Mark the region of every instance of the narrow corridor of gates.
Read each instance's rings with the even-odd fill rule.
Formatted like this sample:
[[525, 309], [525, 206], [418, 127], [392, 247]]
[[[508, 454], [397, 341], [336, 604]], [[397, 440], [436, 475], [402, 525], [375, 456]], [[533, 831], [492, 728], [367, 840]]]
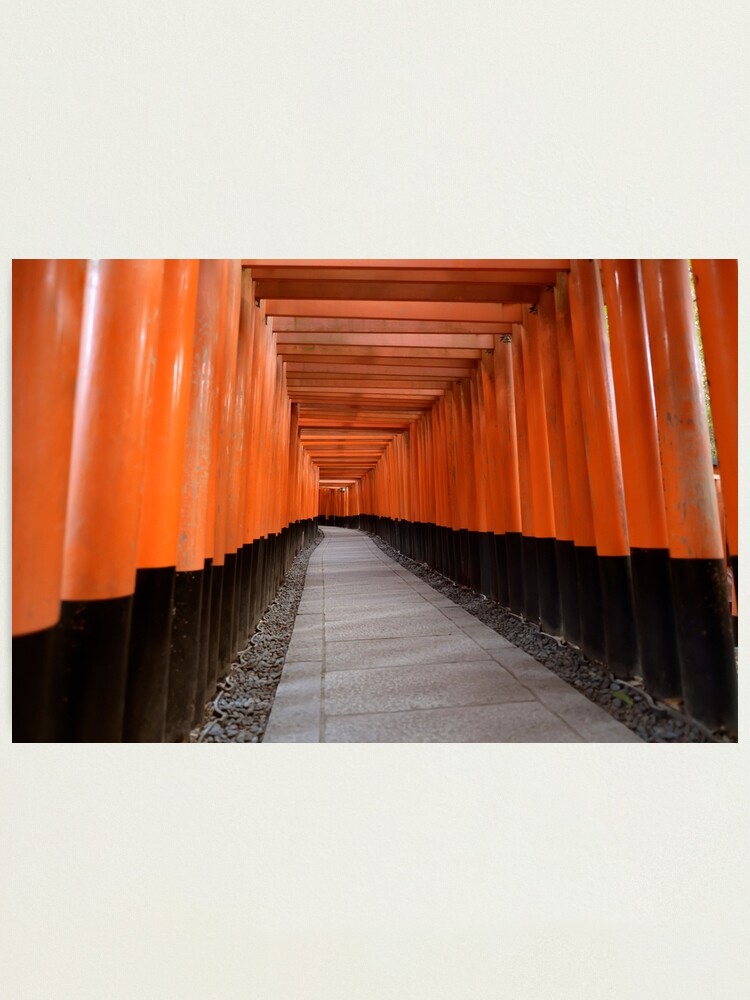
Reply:
[[[592, 661], [716, 732], [737, 734], [737, 262], [733, 260], [221, 260], [23, 260], [13, 264], [13, 725], [15, 741], [184, 741], [272, 600], [293, 557], [327, 524], [360, 528], [576, 648]], [[430, 622], [450, 619], [398, 570], [389, 569], [364, 536], [330, 537], [313, 557], [311, 573], [340, 546], [339, 590], [346, 590], [347, 558], [415, 594]], [[365, 635], [377, 620], [377, 594], [366, 585], [354, 627]]]

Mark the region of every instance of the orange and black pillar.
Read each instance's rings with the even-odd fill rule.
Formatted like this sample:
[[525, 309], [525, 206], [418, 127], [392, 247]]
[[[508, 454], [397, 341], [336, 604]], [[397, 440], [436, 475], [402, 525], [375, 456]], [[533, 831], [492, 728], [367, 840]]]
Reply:
[[15, 742], [40, 742], [54, 739], [50, 685], [55, 651], [55, 628], [60, 618], [65, 527], [73, 421], [86, 267], [84, 260], [14, 260], [12, 266], [12, 339], [13, 361], [12, 410], [12, 671], [13, 738]]
[[736, 732], [737, 716], [737, 672], [727, 592], [725, 562], [714, 479], [706, 408], [702, 389], [688, 260], [659, 259], [641, 261], [657, 413], [676, 626], [684, 699], [688, 714], [714, 729], [721, 726]]
[[201, 260], [199, 264], [190, 385], [180, 492], [179, 522], [167, 707], [164, 738], [169, 742], [187, 739], [193, 722], [196, 698], [202, 704], [206, 681], [208, 649], [207, 634], [210, 605], [211, 565], [207, 535], [208, 480], [212, 455], [211, 440], [214, 388], [217, 378], [217, 358], [220, 334], [221, 298], [224, 287], [225, 268], [223, 260]]
[[132, 616], [123, 739], [127, 741], [154, 742], [163, 740], [167, 703], [182, 476], [189, 400], [199, 261], [195, 260], [165, 260], [158, 345], [148, 432], [145, 481], [139, 531], [136, 583]]
[[658, 698], [678, 698], [682, 693], [669, 562], [669, 548], [654, 393], [640, 264], [637, 260], [603, 260], [602, 271], [609, 323], [611, 359], [618, 417], [619, 438], [627, 513], [631, 564], [642, 677], [648, 690]]
[[128, 655], [146, 455], [146, 436], [149, 422], [153, 376], [156, 360], [164, 260], [91, 260], [87, 272], [73, 431], [63, 570], [62, 607], [55, 678], [56, 740], [115, 742], [122, 740]]
[[605, 631], [606, 660], [615, 676], [628, 679], [638, 672], [639, 660], [624, 492], [622, 480], [615, 400], [608, 346], [608, 339], [598, 261], [591, 259], [571, 260], [570, 301], [573, 335], [584, 429], [598, 564], [602, 591]]

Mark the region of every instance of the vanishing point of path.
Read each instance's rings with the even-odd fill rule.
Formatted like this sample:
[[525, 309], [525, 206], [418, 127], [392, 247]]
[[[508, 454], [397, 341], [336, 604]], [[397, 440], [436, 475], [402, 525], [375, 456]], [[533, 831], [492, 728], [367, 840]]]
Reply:
[[310, 558], [303, 596], [263, 742], [640, 742], [640, 738], [531, 657], [384, 554], [367, 535], [353, 530], [325, 527], [325, 539]]

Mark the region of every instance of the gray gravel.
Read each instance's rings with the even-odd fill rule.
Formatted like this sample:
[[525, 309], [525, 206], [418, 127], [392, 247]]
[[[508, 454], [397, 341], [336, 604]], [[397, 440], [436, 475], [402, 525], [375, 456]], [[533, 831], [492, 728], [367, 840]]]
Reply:
[[203, 724], [191, 732], [191, 742], [242, 742], [257, 743], [262, 741], [283, 667], [304, 585], [308, 562], [313, 551], [324, 538], [320, 531], [312, 543], [298, 554], [285, 577], [276, 598], [259, 622], [256, 631], [220, 686], [214, 699], [207, 705]]
[[712, 734], [673, 708], [653, 701], [638, 681], [621, 681], [611, 675], [605, 667], [590, 660], [577, 648], [541, 632], [539, 627], [510, 612], [499, 604], [451, 581], [422, 563], [418, 563], [395, 550], [377, 535], [371, 535], [374, 542], [390, 557], [537, 660], [633, 731], [645, 742], [737, 742], [722, 734]]

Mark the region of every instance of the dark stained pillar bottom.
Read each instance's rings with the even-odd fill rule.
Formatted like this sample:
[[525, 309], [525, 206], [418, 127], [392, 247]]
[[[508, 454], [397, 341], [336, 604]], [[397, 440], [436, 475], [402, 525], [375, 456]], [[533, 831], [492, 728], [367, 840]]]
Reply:
[[562, 634], [567, 641], [577, 646], [581, 645], [581, 630], [575, 548], [573, 541], [555, 539], [555, 544], [561, 611]]
[[613, 675], [622, 679], [633, 678], [639, 671], [639, 653], [636, 629], [630, 561], [629, 556], [598, 556], [602, 593], [605, 631], [606, 661]]
[[537, 539], [531, 536], [522, 535], [521, 544], [523, 568], [524, 598], [524, 615], [530, 622], [540, 624], [539, 607], [539, 596], [538, 571], [536, 547]]
[[172, 742], [186, 740], [195, 721], [197, 703], [203, 706], [202, 693], [205, 683], [205, 676], [201, 645], [201, 635], [204, 606], [204, 590], [210, 583], [210, 562], [206, 561], [204, 570], [176, 573], [174, 593], [174, 616], [172, 629], [167, 704], [164, 732], [165, 741]]
[[710, 728], [724, 727], [734, 734], [737, 729], [737, 673], [729, 607], [727, 602], [726, 581], [723, 559], [671, 559], [670, 564], [674, 598], [675, 621], [680, 654], [683, 692], [686, 709], [690, 715]]
[[131, 626], [125, 711], [123, 726], [123, 740], [130, 742], [161, 742], [164, 735], [168, 686], [175, 576], [175, 567], [153, 569], [141, 569], [137, 571]]
[[631, 563], [642, 676], [647, 690], [656, 698], [679, 698], [682, 694], [680, 662], [675, 623], [669, 553], [666, 549], [637, 549], [631, 549]]
[[122, 738], [128, 656], [133, 596], [93, 601], [63, 601], [58, 629], [57, 650], [53, 672], [52, 703], [55, 724], [54, 740], [69, 742], [120, 742]]
[[537, 578], [540, 622], [542, 630], [551, 635], [559, 636], [562, 631], [561, 606], [555, 541], [553, 537], [536, 538]]
[[594, 546], [583, 546], [575, 545], [576, 570], [579, 601], [581, 637], [581, 647], [586, 655], [595, 662], [604, 663], [606, 659], [602, 589], [596, 550]]
[[509, 607], [515, 614], [523, 615], [525, 606], [523, 535], [519, 532], [506, 532], [505, 536], [507, 560]]
[[51, 675], [55, 652], [56, 632], [55, 626], [12, 638], [12, 742], [46, 742], [53, 738], [50, 698]]

